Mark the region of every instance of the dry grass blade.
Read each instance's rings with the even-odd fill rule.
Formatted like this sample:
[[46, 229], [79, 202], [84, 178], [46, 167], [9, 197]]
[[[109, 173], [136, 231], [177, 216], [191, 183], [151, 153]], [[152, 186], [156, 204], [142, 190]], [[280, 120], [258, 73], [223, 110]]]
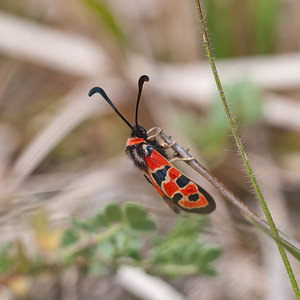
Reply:
[[148, 300], [163, 300], [168, 299], [179, 300], [183, 300], [184, 296], [182, 295], [161, 279], [157, 277], [151, 276], [145, 273], [142, 269], [126, 266], [121, 266], [118, 271], [117, 275], [117, 279], [120, 285], [122, 285], [125, 289], [129, 291], [141, 299]]
[[0, 26], [1, 30], [0, 51], [5, 54], [20, 59], [28, 60], [46, 67], [57, 70], [64, 73], [68, 73], [73, 76], [93, 76], [101, 71], [106, 72], [109, 60], [104, 51], [98, 46], [90, 40], [81, 36], [56, 30], [46, 26], [8, 15], [0, 12]]
[[291, 130], [300, 130], [300, 103], [290, 98], [268, 93], [266, 96], [266, 100], [264, 104], [263, 112], [265, 121], [274, 126], [284, 128]]
[[91, 85], [90, 83], [85, 83], [78, 87], [68, 94], [64, 101], [66, 104], [57, 115], [55, 115], [51, 121], [27, 147], [19, 157], [13, 166], [11, 175], [13, 179], [13, 186], [15, 187], [21, 183], [38, 165], [57, 144], [78, 125], [85, 120], [99, 111], [101, 107], [98, 103], [92, 101], [87, 104], [87, 91]]

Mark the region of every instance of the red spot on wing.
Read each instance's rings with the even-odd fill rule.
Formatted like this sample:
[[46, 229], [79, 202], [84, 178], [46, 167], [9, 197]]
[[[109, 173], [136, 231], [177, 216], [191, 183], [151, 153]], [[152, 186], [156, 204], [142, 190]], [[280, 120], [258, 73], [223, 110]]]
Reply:
[[150, 172], [155, 172], [156, 170], [166, 166], [170, 167], [167, 172], [168, 177], [167, 175], [166, 181], [162, 183], [161, 188], [165, 194], [166, 195], [170, 198], [177, 192], [179, 191], [179, 188], [175, 181], [181, 174], [177, 169], [170, 165], [170, 164], [161, 154], [154, 150], [153, 151], [150, 156], [145, 157], [145, 161], [148, 167]]
[[162, 187], [167, 196], [171, 198], [174, 194], [174, 193], [178, 191], [179, 189], [177, 185], [174, 181], [168, 181], [170, 182], [162, 183]]
[[199, 192], [196, 185], [192, 182], [190, 182], [186, 187], [180, 190], [181, 192], [184, 196], [188, 196], [192, 194], [199, 193]]
[[[190, 182], [186, 187], [180, 190], [180, 191], [185, 197], [180, 200], [179, 201], [179, 205], [189, 209], [206, 207], [209, 203], [202, 193], [200, 193], [198, 189], [196, 184], [192, 182]], [[188, 199], [188, 195], [189, 196], [195, 194], [197, 194], [199, 197], [200, 198], [196, 201], [192, 201]]]
[[174, 180], [178, 178], [181, 174], [178, 170], [173, 167], [172, 167], [168, 170], [168, 174], [171, 180]]
[[203, 195], [200, 195], [200, 197], [198, 201], [191, 201], [183, 199], [178, 202], [180, 205], [186, 208], [192, 209], [193, 208], [199, 208], [204, 207], [208, 205], [208, 201], [206, 199]]
[[150, 156], [146, 156], [145, 159], [145, 161], [148, 167], [151, 171], [155, 171], [157, 168], [161, 168], [161, 167], [166, 165], [170, 165], [168, 161], [159, 153], [155, 150], [153, 150]]

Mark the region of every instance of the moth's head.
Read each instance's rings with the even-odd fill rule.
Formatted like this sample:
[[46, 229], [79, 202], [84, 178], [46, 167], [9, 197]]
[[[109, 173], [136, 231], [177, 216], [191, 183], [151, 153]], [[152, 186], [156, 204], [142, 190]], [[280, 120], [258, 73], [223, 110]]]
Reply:
[[147, 132], [145, 128], [139, 125], [138, 125], [134, 126], [134, 127], [131, 132], [131, 137], [136, 137], [140, 138], [147, 139], [148, 135], [147, 136]]

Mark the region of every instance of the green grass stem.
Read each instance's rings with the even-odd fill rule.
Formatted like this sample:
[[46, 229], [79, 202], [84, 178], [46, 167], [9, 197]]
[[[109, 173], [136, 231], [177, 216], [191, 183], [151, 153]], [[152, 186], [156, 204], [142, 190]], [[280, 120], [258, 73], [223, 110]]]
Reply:
[[251, 181], [269, 225], [272, 232], [275, 238], [276, 243], [286, 269], [293, 289], [297, 300], [300, 300], [300, 291], [288, 258], [284, 249], [279, 241], [280, 237], [272, 217], [256, 179], [245, 152], [242, 142], [237, 133], [233, 119], [230, 112], [221, 82], [219, 77], [214, 58], [208, 38], [205, 22], [200, 2], [200, 0], [195, 0], [199, 18], [201, 29], [203, 39], [206, 52], [208, 56], [210, 64], [214, 77], [221, 100], [224, 108], [229, 125], [235, 141], [237, 147], [250, 178]]

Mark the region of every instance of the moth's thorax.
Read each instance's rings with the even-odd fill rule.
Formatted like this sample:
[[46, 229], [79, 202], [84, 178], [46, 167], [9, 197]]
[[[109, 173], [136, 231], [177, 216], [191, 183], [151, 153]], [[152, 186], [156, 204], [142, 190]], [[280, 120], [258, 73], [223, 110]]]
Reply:
[[145, 143], [146, 141], [145, 139], [136, 137], [130, 137], [132, 138], [128, 138], [126, 146], [131, 146], [136, 145], [141, 143]]
[[141, 138], [133, 137], [128, 139], [126, 147], [126, 152], [128, 156], [132, 159], [136, 166], [144, 170], [146, 170], [147, 167], [145, 161], [145, 156], [148, 154], [147, 147], [151, 147], [147, 141]]
[[166, 157], [165, 150], [166, 149], [161, 148], [156, 141], [148, 141], [145, 139], [140, 137], [132, 136], [127, 141], [126, 148], [126, 152], [130, 159], [132, 159], [135, 165], [139, 168], [143, 170], [147, 170], [147, 164], [145, 160], [147, 156], [151, 156], [151, 155], [154, 149], [155, 150], [161, 154], [162, 156]]

